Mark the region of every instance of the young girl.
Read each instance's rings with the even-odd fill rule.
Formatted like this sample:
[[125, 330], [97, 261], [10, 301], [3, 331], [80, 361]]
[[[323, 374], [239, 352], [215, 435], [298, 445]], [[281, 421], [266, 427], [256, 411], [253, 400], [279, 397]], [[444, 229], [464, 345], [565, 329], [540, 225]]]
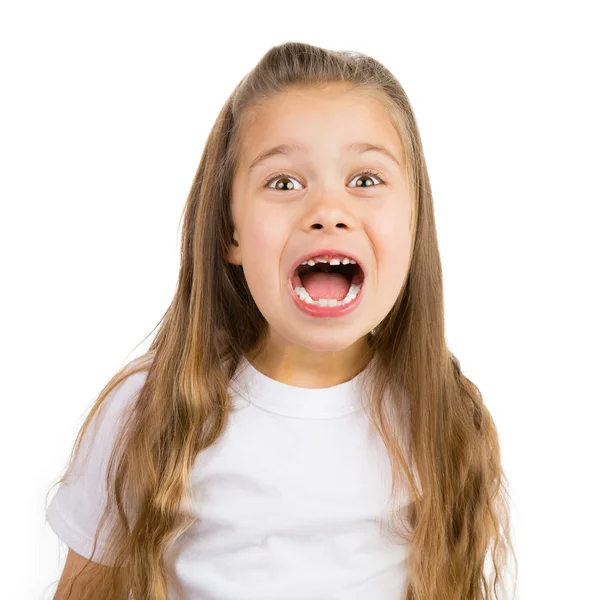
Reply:
[[507, 491], [495, 426], [476, 386], [463, 373], [445, 341], [441, 270], [430, 185], [418, 129], [408, 98], [396, 78], [375, 59], [353, 52], [335, 52], [296, 42], [271, 48], [228, 98], [210, 134], [185, 207], [178, 289], [148, 353], [122, 368], [103, 389], [78, 434], [67, 473], [46, 512], [50, 526], [70, 549], [55, 598], [184, 599], [473, 600], [498, 598], [511, 541]]

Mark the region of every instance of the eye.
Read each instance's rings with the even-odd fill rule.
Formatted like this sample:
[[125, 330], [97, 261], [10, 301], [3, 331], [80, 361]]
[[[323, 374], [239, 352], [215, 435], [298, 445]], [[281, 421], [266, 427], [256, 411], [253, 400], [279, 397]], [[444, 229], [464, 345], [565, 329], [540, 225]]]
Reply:
[[[300, 189], [298, 188], [294, 188], [292, 184], [285, 182], [285, 180], [298, 182], [295, 178], [288, 174], [284, 173], [278, 173], [271, 177], [264, 186], [272, 189], [283, 190], [289, 190]], [[361, 178], [367, 176], [363, 185], [357, 186], [350, 186], [353, 187], [359, 187], [361, 188], [376, 187], [377, 185], [386, 184], [381, 174], [376, 171], [370, 169], [366, 169], [358, 174], [353, 176], [352, 180], [358, 177]], [[278, 183], [273, 187], [271, 184], [280, 180], [284, 180], [284, 183]], [[372, 183], [374, 179], [379, 181], [379, 183]]]
[[[378, 172], [373, 170], [368, 169], [363, 171], [354, 177], [358, 177], [361, 178], [367, 176], [364, 185], [358, 186], [359, 187], [374, 187], [377, 185], [386, 184], [382, 176]], [[380, 181], [380, 183], [374, 184], [368, 181], [370, 180], [373, 181], [374, 178]]]
[[273, 189], [282, 190], [287, 190], [294, 189], [292, 184], [286, 183], [279, 183], [274, 187], [270, 184], [279, 180], [298, 181], [291, 176], [285, 173], [277, 173], [266, 183], [266, 187]]

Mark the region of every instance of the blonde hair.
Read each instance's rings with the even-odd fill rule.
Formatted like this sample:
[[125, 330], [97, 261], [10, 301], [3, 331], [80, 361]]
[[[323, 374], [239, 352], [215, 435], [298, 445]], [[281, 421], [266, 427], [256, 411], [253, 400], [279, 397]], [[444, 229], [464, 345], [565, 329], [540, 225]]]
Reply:
[[[68, 478], [84, 434], [104, 400], [125, 378], [144, 370], [148, 374], [130, 408], [111, 455], [105, 484], [109, 501], [104, 516], [115, 509], [118, 516], [102, 553], [103, 570], [89, 560], [85, 570], [99, 585], [89, 585], [80, 600], [94, 598], [94, 588], [109, 584], [112, 598], [167, 600], [167, 566], [164, 562], [165, 549], [192, 524], [181, 509], [186, 498], [188, 478], [196, 456], [222, 436], [230, 412], [229, 383], [242, 356], [259, 352], [265, 343], [268, 324], [254, 302], [240, 266], [226, 260], [233, 232], [230, 196], [246, 115], [261, 102], [296, 86], [321, 86], [338, 82], [380, 98], [401, 138], [413, 205], [411, 228], [411, 257], [408, 275], [395, 304], [368, 341], [374, 357], [368, 391], [370, 416], [387, 449], [394, 477], [389, 519], [395, 531], [411, 540], [406, 600], [473, 600], [498, 598], [509, 549], [514, 554], [510, 536], [507, 483], [501, 464], [497, 430], [478, 389], [461, 371], [458, 359], [446, 348], [441, 269], [430, 184], [417, 125], [408, 99], [398, 80], [377, 60], [356, 52], [333, 51], [294, 41], [271, 48], [235, 88], [223, 107], [209, 135], [184, 208], [180, 267], [177, 290], [147, 354], [121, 369], [101, 391], [76, 438], [67, 472], [55, 485]], [[401, 435], [400, 397], [409, 397], [408, 443]], [[400, 490], [406, 483], [412, 494], [408, 511], [400, 504]], [[488, 554], [493, 566], [493, 582], [485, 574], [485, 563]], [[398, 399], [389, 411], [386, 396]], [[105, 522], [99, 522], [95, 542]]]

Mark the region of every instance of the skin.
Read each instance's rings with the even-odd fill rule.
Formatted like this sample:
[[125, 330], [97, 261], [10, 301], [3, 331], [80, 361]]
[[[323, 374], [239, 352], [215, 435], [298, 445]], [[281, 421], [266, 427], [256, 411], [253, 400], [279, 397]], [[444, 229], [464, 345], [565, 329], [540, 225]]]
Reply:
[[[263, 354], [247, 356], [257, 369], [273, 379], [290, 385], [307, 388], [330, 387], [350, 380], [364, 368], [371, 358], [366, 336], [387, 316], [399, 294], [409, 268], [411, 204], [401, 140], [376, 94], [356, 91], [346, 84], [330, 84], [324, 87], [294, 88], [264, 102], [248, 113], [243, 126], [241, 152], [232, 187], [232, 211], [236, 244], [231, 244], [228, 261], [242, 267], [253, 298], [269, 325], [268, 341]], [[296, 307], [288, 289], [288, 277], [293, 264], [301, 255], [326, 246], [351, 250], [361, 261], [367, 273], [361, 304], [350, 314], [343, 317], [316, 318], [306, 314]], [[249, 172], [250, 164], [261, 152], [283, 143], [304, 145], [306, 151], [269, 157]], [[368, 142], [385, 146], [400, 164], [375, 151], [361, 153], [343, 148], [353, 142]], [[361, 174], [362, 169], [372, 169], [380, 173], [385, 184], [375, 175]], [[269, 183], [270, 179], [281, 170], [287, 174]]]

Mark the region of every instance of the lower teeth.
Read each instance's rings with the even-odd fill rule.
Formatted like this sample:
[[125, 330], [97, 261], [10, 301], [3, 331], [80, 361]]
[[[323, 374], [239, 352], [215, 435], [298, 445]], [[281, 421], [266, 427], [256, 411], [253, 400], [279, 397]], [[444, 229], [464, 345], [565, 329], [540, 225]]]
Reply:
[[312, 299], [304, 287], [298, 287], [294, 288], [294, 292], [299, 296], [301, 300], [310, 305], [318, 305], [322, 307], [339, 307], [345, 305], [354, 300], [360, 291], [362, 284], [352, 284], [350, 287], [346, 296], [343, 300], [339, 300], [323, 298], [316, 300]]

